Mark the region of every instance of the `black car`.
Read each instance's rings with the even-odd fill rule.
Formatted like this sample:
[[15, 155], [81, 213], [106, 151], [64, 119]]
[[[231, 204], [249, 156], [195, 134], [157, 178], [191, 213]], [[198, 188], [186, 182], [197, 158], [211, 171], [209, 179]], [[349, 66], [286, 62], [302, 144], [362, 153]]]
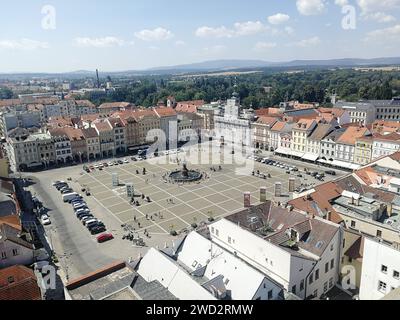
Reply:
[[336, 176], [336, 172], [332, 170], [328, 170], [324, 172], [329, 175]]
[[56, 186], [56, 189], [59, 191], [64, 188], [69, 186], [68, 185], [67, 183], [62, 183], [64, 184], [60, 184]]
[[123, 165], [124, 164], [122, 160], [118, 160], [118, 164]]
[[102, 233], [106, 231], [106, 228], [102, 226], [98, 226], [94, 227], [90, 230], [89, 230], [92, 235], [96, 235]]
[[90, 223], [92, 224], [86, 226], [89, 231], [91, 232], [93, 229], [98, 228], [104, 228], [104, 229], [106, 228], [104, 224], [105, 223], [103, 223], [99, 221], [98, 221], [94, 223]]

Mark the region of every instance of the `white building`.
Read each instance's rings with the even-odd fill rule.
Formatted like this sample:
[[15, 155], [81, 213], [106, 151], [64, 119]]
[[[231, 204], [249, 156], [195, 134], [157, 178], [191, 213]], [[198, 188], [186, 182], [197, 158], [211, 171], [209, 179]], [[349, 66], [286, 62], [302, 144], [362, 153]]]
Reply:
[[341, 228], [337, 225], [322, 219], [309, 217], [295, 211], [290, 212], [286, 209], [274, 206], [269, 202], [259, 206], [250, 208], [214, 223], [210, 227], [212, 241], [229, 251], [239, 258], [245, 261], [281, 285], [285, 290], [294, 294], [303, 299], [310, 297], [320, 297], [334, 287], [338, 280], [340, 260], [341, 241], [342, 235]]
[[284, 297], [282, 287], [264, 274], [208, 239], [196, 232], [191, 232], [183, 241], [183, 243], [173, 245], [178, 249], [169, 248], [159, 251], [152, 249], [146, 254], [139, 264], [138, 273], [147, 281], [157, 280], [175, 296], [182, 300], [212, 300], [216, 299], [233, 300], [277, 300]]
[[397, 133], [391, 133], [393, 134], [385, 135], [381, 135], [379, 136], [375, 135], [373, 140], [372, 159], [374, 160], [381, 157], [385, 156], [390, 155], [400, 150], [400, 135]]
[[374, 122], [376, 118], [376, 109], [374, 105], [367, 102], [360, 102], [354, 103], [344, 102], [340, 102], [335, 105], [338, 107], [348, 111], [350, 116], [350, 123], [358, 123], [362, 125], [366, 125], [370, 124]]
[[361, 279], [360, 296], [360, 300], [377, 300], [381, 299], [392, 291], [400, 287], [400, 246], [399, 244], [392, 246], [390, 245], [372, 238], [365, 238]]
[[247, 118], [241, 117], [240, 110], [241, 110], [239, 98], [238, 98], [236, 93], [234, 93], [232, 98], [227, 100], [227, 102], [224, 108], [224, 116], [215, 116], [214, 121], [214, 126], [216, 138], [219, 139], [224, 138], [224, 141], [238, 145], [248, 146], [252, 146], [252, 137], [251, 124], [252, 120], [251, 117], [245, 116]]
[[28, 265], [34, 263], [34, 249], [32, 245], [23, 239], [20, 235], [20, 230], [17, 229], [6, 223], [0, 223], [0, 269], [8, 267], [15, 265]]

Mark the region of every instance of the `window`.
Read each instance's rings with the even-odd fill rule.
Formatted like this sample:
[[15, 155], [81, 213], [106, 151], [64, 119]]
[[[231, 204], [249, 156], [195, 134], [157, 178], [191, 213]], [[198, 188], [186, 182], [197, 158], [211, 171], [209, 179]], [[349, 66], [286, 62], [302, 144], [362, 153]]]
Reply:
[[351, 223], [351, 228], [355, 228], [356, 226], [356, 222], [352, 220]]
[[378, 286], [378, 291], [383, 292], [381, 293], [386, 293], [387, 284], [385, 282], [379, 281]]
[[331, 243], [330, 251], [333, 251], [334, 249], [334, 245], [332, 244]]
[[18, 249], [13, 249], [12, 253], [13, 251], [13, 256], [17, 256], [18, 254]]
[[380, 238], [382, 237], [382, 231], [381, 230], [377, 230], [377, 237]]
[[295, 294], [296, 294], [296, 286], [295, 284], [292, 288], [292, 293]]
[[317, 269], [315, 273], [315, 280], [319, 280], [319, 269]]
[[398, 271], [394, 270], [393, 272], [393, 276], [395, 279], [399, 279], [400, 277], [400, 273]]
[[314, 297], [317, 298], [318, 298], [318, 290], [315, 290], [313, 294]]
[[334, 269], [335, 263], [333, 258], [331, 261], [331, 266], [330, 264], [331, 270]]
[[219, 230], [218, 229], [214, 230], [216, 231], [216, 236], [219, 237]]
[[2, 252], [1, 255], [1, 256], [2, 259], [6, 259], [7, 257], [7, 256], [6, 252]]
[[388, 269], [387, 266], [383, 265], [381, 267], [381, 272], [387, 274]]
[[273, 296], [273, 290], [270, 290], [268, 293], [268, 300], [272, 300]]
[[310, 286], [314, 281], [314, 275], [313, 272], [310, 276], [309, 281]]
[[333, 286], [333, 281], [334, 281], [332, 277], [329, 281], [329, 288], [332, 288]]
[[232, 238], [230, 237], [228, 237], [228, 243], [231, 244], [232, 242]]
[[303, 279], [300, 284], [300, 292], [304, 290], [304, 286], [305, 282]]
[[324, 285], [324, 292], [325, 294], [328, 290], [328, 282], [325, 282]]
[[329, 263], [326, 263], [325, 266], [325, 272], [326, 274], [329, 270]]

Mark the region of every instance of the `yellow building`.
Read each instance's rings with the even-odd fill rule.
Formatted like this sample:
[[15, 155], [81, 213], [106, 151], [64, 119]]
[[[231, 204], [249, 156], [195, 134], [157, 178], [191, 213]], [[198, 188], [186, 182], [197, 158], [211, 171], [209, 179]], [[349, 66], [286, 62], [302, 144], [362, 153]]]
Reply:
[[357, 164], [361, 165], [365, 165], [371, 162], [372, 160], [373, 140], [372, 136], [365, 136], [367, 137], [362, 137], [356, 140], [355, 146], [354, 163]]
[[8, 178], [9, 176], [9, 163], [7, 159], [7, 158], [4, 157], [2, 152], [0, 150], [0, 177], [4, 178]]

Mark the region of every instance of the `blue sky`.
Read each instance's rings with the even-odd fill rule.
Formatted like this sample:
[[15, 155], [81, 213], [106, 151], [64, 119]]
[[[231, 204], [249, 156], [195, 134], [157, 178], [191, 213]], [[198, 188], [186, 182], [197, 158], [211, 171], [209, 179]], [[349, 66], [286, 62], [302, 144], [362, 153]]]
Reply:
[[[0, 23], [0, 72], [59, 72], [99, 68], [105, 71], [136, 69], [196, 62], [217, 59], [261, 59], [271, 61], [285, 61], [297, 59], [322, 59], [352, 57], [367, 58], [389, 56], [399, 56], [400, 28], [400, 0], [193, 0], [116, 0], [112, 1], [94, 0], [49, 0], [45, 1], [31, 0], [15, 0], [3, 2]], [[343, 28], [342, 21], [348, 12], [352, 24], [350, 29]], [[343, 7], [347, 13], [342, 13]]]

